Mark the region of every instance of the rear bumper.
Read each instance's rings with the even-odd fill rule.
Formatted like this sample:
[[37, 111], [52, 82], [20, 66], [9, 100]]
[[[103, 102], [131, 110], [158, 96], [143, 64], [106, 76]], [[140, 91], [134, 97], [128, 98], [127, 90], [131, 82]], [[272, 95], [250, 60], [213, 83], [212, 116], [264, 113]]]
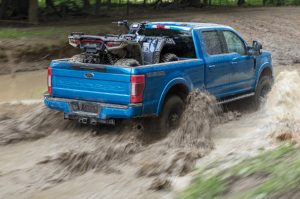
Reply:
[[93, 118], [97, 119], [98, 120], [121, 119], [128, 119], [137, 117], [141, 116], [142, 112], [142, 104], [136, 104], [122, 105], [103, 103], [94, 102], [92, 103], [97, 103], [100, 108], [99, 112], [97, 113], [93, 113], [78, 111], [73, 111], [71, 106], [70, 103], [73, 102], [86, 102], [84, 101], [72, 99], [58, 98], [54, 98], [50, 96], [46, 93], [45, 95], [44, 93], [44, 103], [48, 108], [53, 109], [64, 112], [65, 116], [65, 118], [74, 119], [82, 117]]

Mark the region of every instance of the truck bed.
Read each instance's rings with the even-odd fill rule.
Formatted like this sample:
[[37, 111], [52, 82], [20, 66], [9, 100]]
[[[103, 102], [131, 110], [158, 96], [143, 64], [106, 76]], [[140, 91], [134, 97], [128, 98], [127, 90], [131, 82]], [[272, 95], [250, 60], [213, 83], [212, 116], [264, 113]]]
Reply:
[[57, 99], [61, 98], [111, 104], [131, 106], [133, 104], [130, 99], [131, 95], [131, 77], [137, 75], [142, 75], [145, 79], [145, 86], [142, 98], [142, 114], [158, 115], [161, 101], [164, 97], [162, 94], [173, 84], [182, 81], [192, 89], [193, 85], [192, 81], [186, 82], [191, 77], [198, 87], [204, 84], [204, 65], [202, 59], [189, 59], [175, 62], [147, 65], [136, 67], [130, 67], [93, 64], [87, 64], [70, 62], [67, 58], [62, 60], [55, 60], [51, 62], [52, 78], [52, 98]]

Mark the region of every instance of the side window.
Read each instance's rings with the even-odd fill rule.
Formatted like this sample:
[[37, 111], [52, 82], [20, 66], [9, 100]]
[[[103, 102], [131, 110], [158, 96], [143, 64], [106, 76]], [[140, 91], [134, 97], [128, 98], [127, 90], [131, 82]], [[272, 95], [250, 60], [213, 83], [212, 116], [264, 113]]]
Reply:
[[227, 45], [228, 53], [234, 53], [234, 52], [238, 53], [242, 55], [245, 55], [246, 53], [245, 45], [243, 41], [234, 33], [230, 31], [223, 31], [223, 34]]
[[202, 36], [204, 43], [207, 54], [212, 55], [222, 54], [223, 53], [221, 41], [219, 35], [217, 31], [203, 31], [202, 34]]

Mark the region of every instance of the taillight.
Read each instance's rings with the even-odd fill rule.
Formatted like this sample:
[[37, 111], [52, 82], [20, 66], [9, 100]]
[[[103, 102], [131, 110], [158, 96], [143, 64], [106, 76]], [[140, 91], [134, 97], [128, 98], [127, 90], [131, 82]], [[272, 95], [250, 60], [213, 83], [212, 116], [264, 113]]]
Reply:
[[157, 25], [156, 28], [159, 29], [165, 29], [165, 26], [163, 25]]
[[143, 101], [143, 96], [145, 85], [145, 76], [143, 75], [132, 75], [131, 78], [131, 84], [130, 101], [132, 103], [139, 103]]
[[48, 67], [48, 73], [47, 80], [48, 88], [48, 92], [51, 96], [52, 94], [52, 68], [50, 67]]
[[122, 42], [106, 42], [106, 45], [109, 47], [113, 47], [120, 46]]

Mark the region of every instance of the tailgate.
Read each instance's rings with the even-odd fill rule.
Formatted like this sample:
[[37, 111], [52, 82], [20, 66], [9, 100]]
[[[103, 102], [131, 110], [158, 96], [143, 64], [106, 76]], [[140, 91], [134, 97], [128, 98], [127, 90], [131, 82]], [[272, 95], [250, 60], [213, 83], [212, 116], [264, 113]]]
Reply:
[[131, 70], [130, 68], [126, 68], [111, 66], [106, 66], [79, 64], [70, 63], [66, 62], [62, 63], [58, 62], [52, 62], [52, 89], [53, 97], [57, 97], [64, 98], [84, 100], [101, 102], [105, 103], [122, 104], [130, 104], [130, 74]]

